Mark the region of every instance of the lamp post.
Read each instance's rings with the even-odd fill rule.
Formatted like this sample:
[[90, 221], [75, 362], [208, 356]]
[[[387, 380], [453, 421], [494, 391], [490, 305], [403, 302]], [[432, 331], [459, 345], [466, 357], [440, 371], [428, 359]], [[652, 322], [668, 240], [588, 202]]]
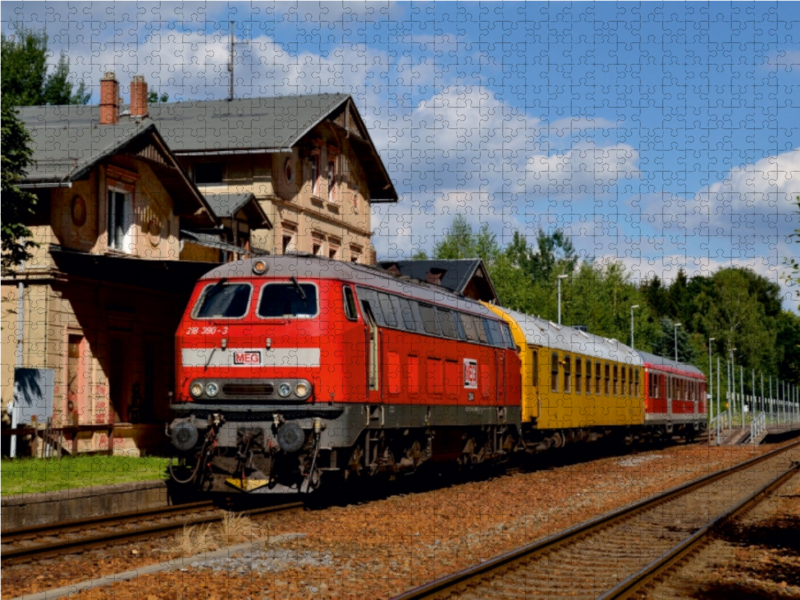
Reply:
[[[712, 411], [713, 395], [713, 375], [712, 352], [712, 343], [717, 338], [709, 338], [709, 344], [708, 342], [709, 350], [708, 354], [709, 358], [709, 375], [708, 379], [709, 385], [709, 392], [707, 396], [707, 401], [709, 405], [709, 415]], [[708, 401], [710, 397], [711, 401]]]
[[639, 305], [632, 305], [631, 308], [631, 348], [635, 350], [634, 339], [634, 309], [640, 308], [639, 307]]
[[674, 337], [675, 357], [675, 361], [678, 362], [678, 353], [677, 334], [677, 328], [682, 326], [682, 324], [680, 323], [675, 323], [674, 326]]
[[560, 326], [562, 321], [561, 302], [561, 279], [565, 279], [569, 276], [565, 274], [558, 276], [558, 325]]

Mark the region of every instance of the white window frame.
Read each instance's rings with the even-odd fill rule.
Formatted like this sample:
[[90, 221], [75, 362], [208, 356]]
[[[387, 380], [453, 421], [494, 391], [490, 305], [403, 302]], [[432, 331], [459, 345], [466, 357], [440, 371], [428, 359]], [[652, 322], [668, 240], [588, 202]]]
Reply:
[[[133, 193], [129, 190], [118, 186], [110, 185], [107, 188], [106, 200], [107, 214], [107, 249], [130, 254], [133, 253], [131, 229], [133, 225]], [[112, 202], [109, 196], [112, 192], [116, 194], [122, 194], [124, 197], [123, 207], [124, 211], [123, 216], [123, 229], [122, 240], [116, 240], [116, 202]], [[125, 227], [126, 218], [127, 216], [127, 227]]]

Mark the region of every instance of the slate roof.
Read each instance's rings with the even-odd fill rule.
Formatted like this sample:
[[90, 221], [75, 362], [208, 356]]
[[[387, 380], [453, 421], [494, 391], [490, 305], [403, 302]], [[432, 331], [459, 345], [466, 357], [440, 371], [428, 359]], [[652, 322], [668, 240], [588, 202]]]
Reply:
[[[216, 215], [221, 218], [231, 218], [241, 209], [246, 207], [246, 211], [254, 213], [249, 215], [252, 226], [258, 226], [265, 225], [271, 230], [272, 224], [260, 204], [256, 201], [255, 196], [252, 192], [232, 193], [210, 193], [206, 192], [204, 196]], [[258, 220], [262, 221], [257, 225], [254, 223]]]
[[246, 252], [242, 248], [220, 240], [217, 236], [210, 234], [181, 229], [181, 233], [182, 239], [201, 246], [237, 253], [246, 253], [252, 255], [266, 255], [270, 252], [256, 248], [252, 248]]
[[[319, 94], [314, 95], [224, 100], [202, 100], [152, 104], [148, 105], [149, 116], [140, 120], [145, 124], [154, 123], [175, 154], [209, 154], [240, 151], [267, 152], [287, 151], [294, 146], [313, 128], [351, 98], [345, 94]], [[43, 129], [38, 135], [60, 137], [57, 141], [63, 149], [56, 152], [60, 159], [65, 152], [72, 156], [84, 154], [94, 133], [87, 136], [84, 132], [100, 129], [136, 127], [135, 121], [121, 112], [119, 125], [99, 125], [99, 106], [60, 105], [50, 106], [20, 107], [20, 117], [28, 130]], [[398, 196], [382, 162], [371, 141], [352, 136], [351, 141], [364, 159], [364, 166], [370, 180], [370, 194], [373, 199], [397, 201]], [[48, 152], [46, 160], [52, 160]]]
[[698, 368], [693, 365], [677, 361], [650, 353], [642, 351], [637, 351], [645, 363], [653, 364], [657, 366], [668, 367], [678, 370], [689, 372], [699, 376], [704, 376], [703, 372]]
[[515, 320], [522, 330], [528, 344], [542, 346], [551, 349], [574, 353], [578, 353], [602, 359], [611, 360], [642, 367], [643, 362], [639, 353], [618, 340], [605, 338], [565, 325], [560, 326], [545, 319], [505, 308], [500, 308]]
[[[432, 270], [443, 271], [439, 285], [457, 294], [463, 294], [475, 273], [482, 264], [482, 259], [458, 259], [444, 260], [440, 259], [426, 260], [381, 261], [377, 265], [384, 269], [388, 269], [395, 265], [402, 275], [425, 282], [428, 274]], [[487, 282], [496, 301], [497, 296], [491, 282], [488, 278], [488, 273], [485, 269]]]

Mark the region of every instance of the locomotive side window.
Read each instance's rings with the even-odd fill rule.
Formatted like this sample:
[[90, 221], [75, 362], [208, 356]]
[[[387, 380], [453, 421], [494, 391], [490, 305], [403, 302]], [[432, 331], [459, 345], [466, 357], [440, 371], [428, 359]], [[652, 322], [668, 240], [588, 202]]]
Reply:
[[481, 322], [482, 320], [481, 318], [474, 315], [467, 315], [468, 318], [474, 321], [479, 341], [485, 344], [489, 344], [489, 340], [485, 328]]
[[430, 305], [419, 303], [419, 308], [422, 319], [422, 324], [426, 333], [433, 335], [440, 335], [439, 327], [436, 318], [434, 307]]
[[586, 393], [591, 395], [592, 391], [592, 361], [588, 360], [586, 362]]
[[226, 283], [224, 279], [216, 283], [211, 284], [204, 289], [198, 301], [193, 315], [194, 319], [241, 318], [247, 314], [252, 293], [252, 285], [245, 283]]
[[359, 318], [358, 317], [355, 299], [353, 291], [348, 285], [343, 287], [345, 310], [345, 315], [347, 319], [355, 321]]
[[412, 308], [411, 302], [408, 300], [403, 298], [399, 298], [400, 310], [401, 316], [406, 329], [412, 332], [417, 332], [417, 325]]
[[516, 347], [509, 325], [504, 322], [501, 324], [501, 328], [504, 334], [506, 342], [506, 347], [510, 349], [515, 349]]
[[489, 341], [492, 345], [501, 348], [505, 346], [505, 345], [499, 323], [495, 321], [491, 321], [487, 319], [484, 319], [484, 324], [488, 335]]
[[459, 315], [459, 313], [454, 311], [453, 316], [459, 339], [463, 341], [463, 340], [467, 340], [466, 333], [464, 329], [463, 322]]
[[564, 393], [572, 393], [571, 384], [571, 358], [569, 355], [565, 355], [564, 360], [564, 374], [563, 381]]
[[553, 352], [551, 355], [551, 392], [558, 392], [558, 373], [559, 369], [558, 354]]
[[390, 299], [393, 311], [397, 321], [397, 328], [403, 329], [405, 324], [402, 313], [402, 306], [400, 301], [401, 299], [397, 296], [391, 295]]
[[575, 365], [575, 392], [578, 394], [582, 393], [582, 380], [583, 376], [582, 369], [582, 358], [576, 358]]
[[258, 316], [265, 318], [279, 318], [287, 316], [306, 318], [316, 316], [318, 312], [317, 289], [316, 285], [305, 283], [300, 284], [292, 283], [270, 283], [262, 286], [258, 310]]
[[378, 293], [373, 290], [367, 288], [357, 287], [359, 297], [362, 301], [362, 307], [367, 304], [372, 314], [372, 317], [377, 325], [382, 326], [386, 325], [381, 309], [378, 298]]
[[470, 315], [462, 313], [458, 313], [458, 318], [460, 320], [468, 341], [476, 342], [479, 340], [477, 331], [473, 320]]
[[378, 293], [378, 297], [385, 324], [390, 327], [398, 327], [397, 317], [395, 314], [390, 298], [386, 293]]
[[439, 308], [437, 306], [436, 310], [443, 335], [449, 338], [457, 338], [458, 336], [453, 314], [450, 310]]

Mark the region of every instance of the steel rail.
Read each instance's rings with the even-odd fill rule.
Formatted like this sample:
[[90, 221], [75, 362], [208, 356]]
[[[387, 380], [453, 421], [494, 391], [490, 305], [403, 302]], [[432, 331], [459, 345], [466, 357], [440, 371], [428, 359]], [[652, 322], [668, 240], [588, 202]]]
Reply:
[[587, 533], [649, 509], [721, 479], [800, 446], [800, 440], [744, 462], [688, 482], [666, 491], [572, 527], [562, 532], [503, 554], [481, 563], [402, 593], [392, 598], [392, 600], [418, 600], [432, 597], [450, 588], [490, 573], [510, 568], [511, 564], [522, 559], [533, 558], [538, 555], [551, 552], [558, 547]]
[[726, 512], [682, 542], [671, 549], [667, 554], [651, 563], [619, 584], [619, 585], [600, 596], [597, 600], [614, 600], [628, 597], [678, 563], [685, 557], [693, 552], [704, 541], [708, 540], [708, 535], [723, 523], [735, 517], [747, 509], [754, 507], [757, 501], [779, 487], [800, 470], [800, 462], [794, 462], [786, 471], [765, 484]]
[[183, 514], [195, 512], [214, 507], [214, 503], [209, 500], [199, 502], [189, 503], [142, 510], [117, 513], [31, 526], [7, 530], [0, 533], [3, 544], [16, 543], [20, 540], [33, 537], [56, 536], [76, 530], [98, 526], [116, 526], [134, 522], [142, 519], [164, 517], [177, 513]]
[[[223, 521], [224, 515], [219, 512], [213, 514], [188, 520], [175, 521], [121, 531], [116, 531], [80, 538], [57, 541], [49, 543], [2, 550], [2, 559], [5, 564], [15, 564], [41, 558], [46, 558], [72, 552], [80, 552], [101, 546], [105, 547], [110, 542], [127, 542], [164, 536], [181, 530], [185, 527], [190, 526], [209, 524]], [[238, 516], [255, 516], [264, 514], [286, 512], [304, 507], [302, 501], [283, 505], [256, 508], [237, 512]]]

